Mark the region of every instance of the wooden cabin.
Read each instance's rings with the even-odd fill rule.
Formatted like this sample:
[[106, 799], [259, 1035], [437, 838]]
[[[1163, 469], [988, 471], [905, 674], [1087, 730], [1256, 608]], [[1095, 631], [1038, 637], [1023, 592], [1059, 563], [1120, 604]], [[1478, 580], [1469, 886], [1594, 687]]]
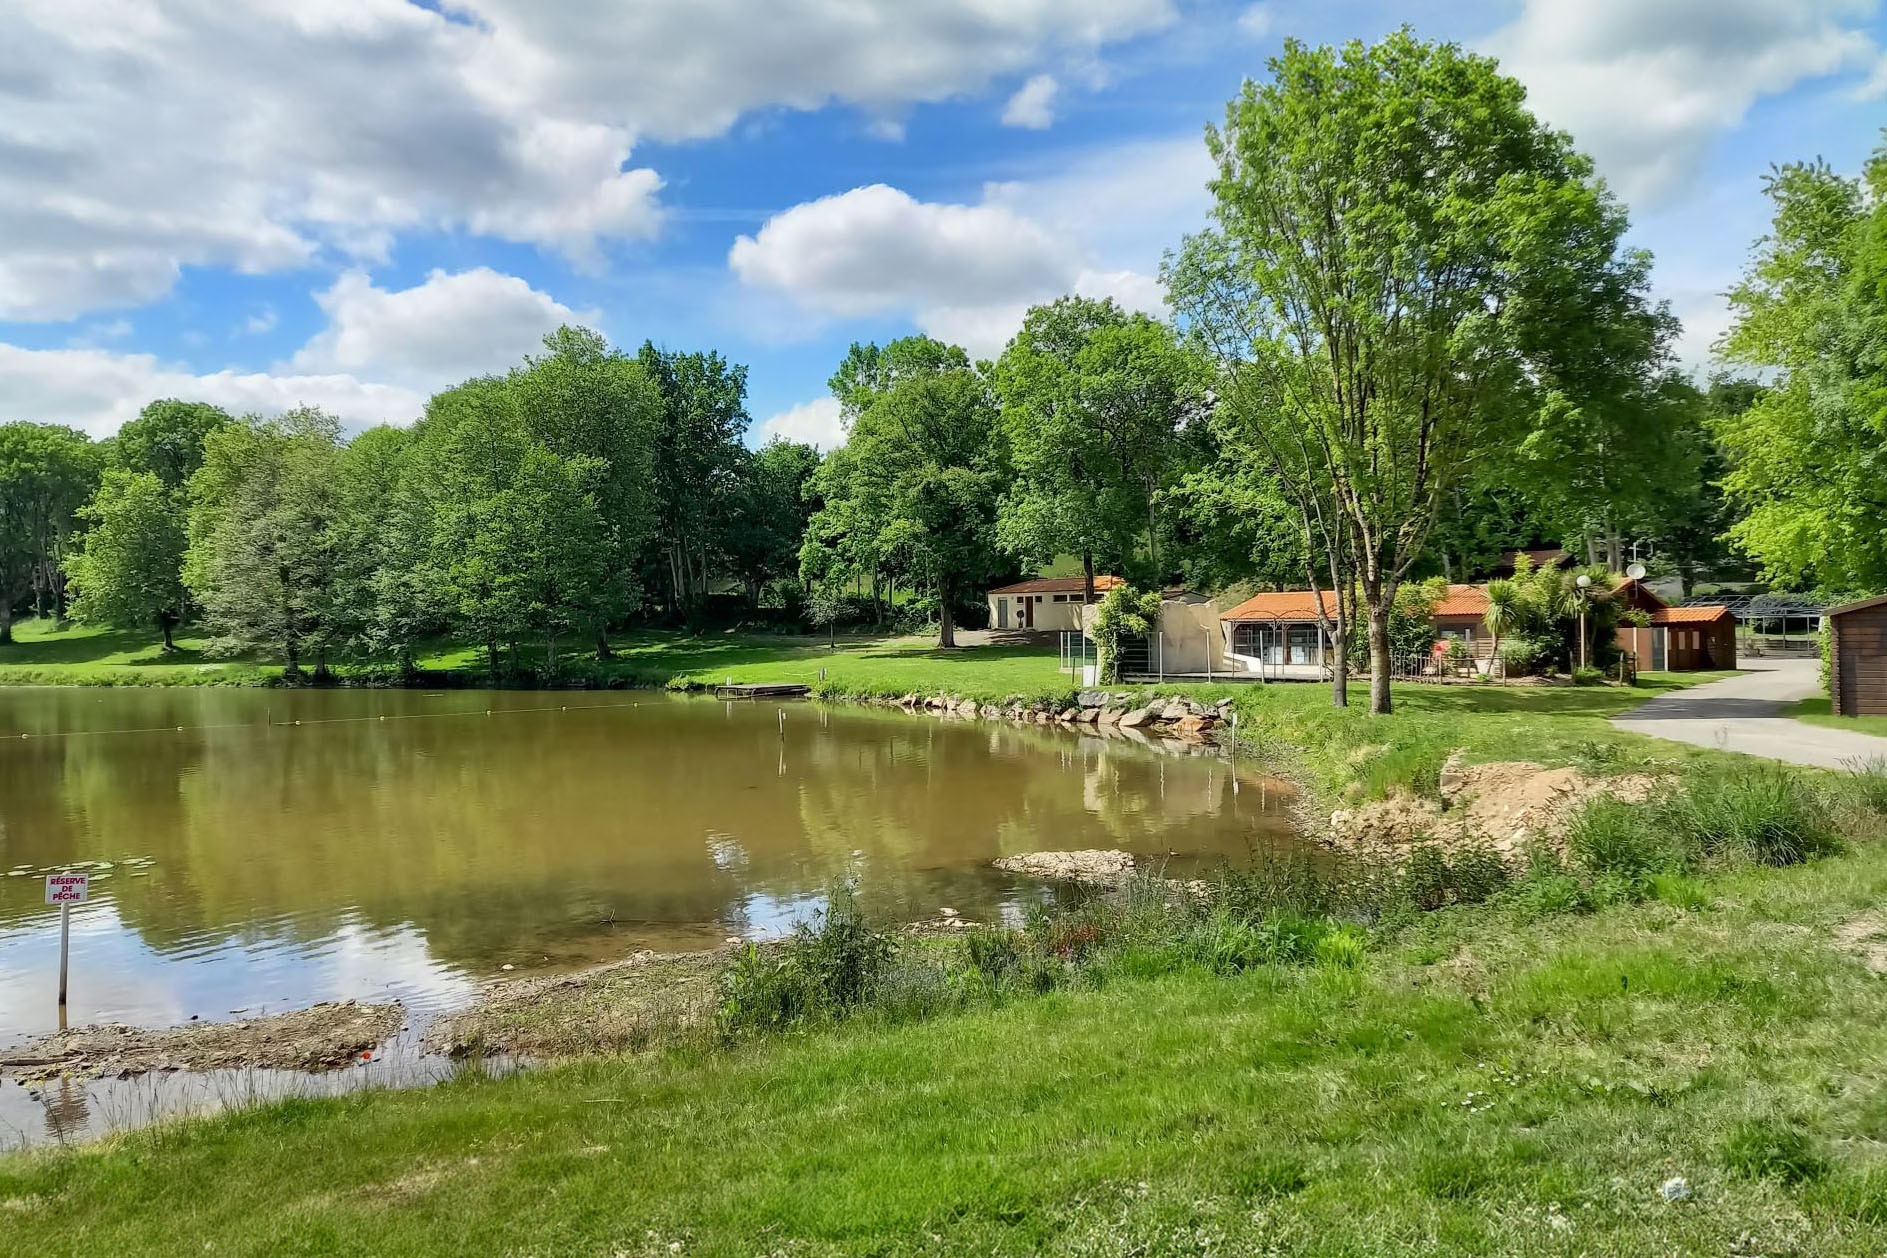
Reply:
[[1839, 716], [1887, 715], [1887, 595], [1830, 608], [1824, 613], [1829, 635], [1830, 687], [1832, 711]]

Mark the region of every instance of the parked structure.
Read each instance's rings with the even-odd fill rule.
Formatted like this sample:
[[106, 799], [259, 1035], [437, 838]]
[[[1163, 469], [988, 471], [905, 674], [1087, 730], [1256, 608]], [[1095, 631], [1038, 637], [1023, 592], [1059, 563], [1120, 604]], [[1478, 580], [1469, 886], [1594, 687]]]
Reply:
[[1736, 618], [1728, 607], [1722, 605], [1672, 606], [1643, 583], [1629, 578], [1616, 588], [1613, 596], [1621, 600], [1627, 610], [1642, 613], [1646, 623], [1642, 625], [1621, 621], [1615, 634], [1619, 649], [1633, 653], [1639, 668], [1654, 671], [1689, 671], [1736, 668], [1737, 661]]
[[[1320, 600], [1328, 618], [1335, 619], [1335, 598], [1330, 592], [1299, 590], [1258, 594], [1221, 615], [1228, 647], [1228, 657], [1236, 671], [1293, 677], [1294, 671], [1279, 673], [1279, 669], [1320, 671], [1326, 662], [1328, 646], [1319, 627], [1318, 608]], [[1488, 603], [1483, 587], [1455, 583], [1434, 607], [1438, 638], [1462, 641], [1477, 659], [1488, 659], [1493, 642], [1484, 625]]]
[[1839, 716], [1887, 715], [1887, 595], [1828, 608], [1825, 613], [1829, 637], [1830, 690], [1832, 711]]
[[[1066, 578], [1035, 578], [988, 591], [989, 625], [996, 630], [1046, 632], [1082, 629], [1081, 607], [1085, 604], [1085, 577]], [[1112, 575], [1097, 575], [1094, 579], [1095, 601], [1120, 582], [1120, 578]]]

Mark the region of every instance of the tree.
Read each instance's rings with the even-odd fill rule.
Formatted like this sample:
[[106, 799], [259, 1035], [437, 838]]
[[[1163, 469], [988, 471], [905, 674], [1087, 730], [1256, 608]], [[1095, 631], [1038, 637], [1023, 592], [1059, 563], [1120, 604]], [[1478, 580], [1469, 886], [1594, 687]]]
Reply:
[[1734, 543], [1758, 562], [1766, 578], [1788, 585], [1874, 590], [1887, 586], [1887, 145], [1876, 151], [1860, 180], [1843, 177], [1822, 163], [1787, 165], [1773, 172], [1764, 187], [1775, 207], [1772, 229], [1759, 241], [1743, 278], [1729, 293], [1735, 322], [1718, 349], [1725, 362], [1765, 373], [1769, 385], [1749, 399], [1748, 407], [1718, 417], [1714, 427], [1731, 464], [1722, 486], [1743, 516], [1728, 529]]
[[722, 518], [736, 489], [735, 470], [745, 453], [741, 443], [751, 421], [745, 405], [746, 367], [729, 364], [719, 353], [680, 353], [657, 350], [652, 343], [644, 343], [637, 360], [659, 393], [660, 405], [654, 440], [653, 482], [656, 507], [656, 567], [667, 590], [670, 612], [697, 623], [710, 576], [717, 520]]
[[227, 412], [211, 404], [163, 398], [145, 405], [137, 417], [124, 424], [113, 440], [113, 460], [115, 465], [134, 472], [148, 472], [156, 475], [167, 489], [179, 494], [203, 461], [205, 443], [212, 432], [235, 422]]
[[1176, 469], [1177, 430], [1201, 407], [1204, 377], [1197, 359], [1180, 347], [1168, 327], [1142, 314], [1128, 314], [1112, 301], [1067, 297], [1029, 309], [1021, 329], [994, 366], [992, 376], [1016, 477], [1004, 497], [999, 530], [1005, 548], [1026, 562], [1044, 563], [1065, 552], [1082, 556], [1088, 601], [1093, 601], [1096, 555], [1118, 570], [1132, 556], [1136, 537], [1144, 533], [1151, 570], [1161, 578], [1156, 504]]
[[1544, 126], [1526, 109], [1524, 89], [1483, 57], [1417, 40], [1405, 30], [1372, 47], [1313, 48], [1289, 41], [1267, 84], [1247, 83], [1207, 142], [1216, 163], [1214, 229], [1191, 238], [1166, 274], [1173, 299], [1222, 364], [1218, 387], [1300, 506], [1307, 537], [1340, 591], [1352, 568], [1368, 620], [1372, 712], [1391, 710], [1389, 617], [1397, 588], [1419, 559], [1450, 492], [1477, 464], [1512, 450], [1543, 425], [1584, 423], [1589, 407], [1628, 393], [1660, 353], [1661, 320], [1645, 301], [1648, 259], [1620, 248], [1627, 217], [1563, 134]]
[[721, 549], [733, 573], [744, 582], [750, 603], [758, 605], [761, 589], [767, 582], [792, 576], [797, 572], [801, 547], [813, 509], [808, 489], [822, 462], [819, 453], [813, 446], [776, 439], [742, 460], [738, 465], [737, 484], [722, 531]]
[[63, 614], [65, 597], [64, 567], [68, 546], [78, 527], [77, 512], [90, 496], [99, 474], [97, 451], [82, 432], [55, 425], [14, 423], [0, 425], [0, 644], [11, 644], [14, 609], [30, 597], [36, 615]]
[[513, 404], [532, 439], [590, 479], [582, 489], [594, 501], [600, 522], [600, 566], [584, 620], [593, 627], [598, 658], [610, 655], [606, 628], [640, 603], [636, 571], [658, 524], [660, 452], [667, 402], [644, 361], [619, 353], [594, 331], [564, 327], [544, 338], [545, 354], [529, 358], [505, 379]]
[[[990, 390], [959, 349], [916, 336], [880, 348], [854, 346], [833, 382], [844, 407], [857, 407], [842, 454], [828, 459], [815, 484], [824, 504], [811, 522], [801, 570], [813, 589], [829, 588], [837, 571], [903, 571], [937, 592], [940, 646], [955, 647], [953, 602], [990, 574], [999, 563], [994, 522], [1006, 468], [996, 409]], [[860, 361], [872, 364], [868, 373], [850, 371]]]
[[186, 594], [180, 574], [187, 537], [172, 494], [156, 473], [108, 470], [95, 497], [78, 514], [87, 527], [78, 552], [67, 561], [67, 572], [76, 592], [70, 614], [81, 622], [125, 627], [156, 624], [162, 634], [164, 652], [174, 651], [173, 632], [182, 617]]
[[259, 650], [279, 652], [288, 676], [298, 676], [305, 655], [316, 657], [316, 677], [325, 675], [330, 655], [347, 641], [347, 614], [337, 601], [340, 569], [335, 524], [339, 502], [341, 447], [339, 421], [317, 410], [305, 407], [268, 420], [253, 418], [212, 432], [206, 441], [204, 463], [192, 477], [184, 582], [203, 609], [215, 650], [226, 653]]

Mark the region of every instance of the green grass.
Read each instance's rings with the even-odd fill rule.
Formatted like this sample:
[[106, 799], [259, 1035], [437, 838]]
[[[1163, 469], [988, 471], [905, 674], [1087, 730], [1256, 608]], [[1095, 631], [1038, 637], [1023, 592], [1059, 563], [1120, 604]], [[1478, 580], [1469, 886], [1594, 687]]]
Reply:
[[[1703, 877], [1688, 909], [1657, 899], [1585, 915], [1528, 918], [1494, 906], [1426, 914], [1359, 965], [1260, 966], [1226, 978], [1197, 967], [896, 1026], [865, 1024], [755, 1041], [739, 1048], [608, 1059], [425, 1090], [287, 1103], [120, 1137], [95, 1147], [0, 1158], [0, 1208], [9, 1252], [41, 1254], [743, 1254], [1447, 1253], [1876, 1254], [1887, 1244], [1887, 984], [1843, 948], [1844, 929], [1887, 897], [1887, 848], [1872, 846], [1803, 866]], [[1689, 1199], [1667, 1203], [1658, 1186], [1681, 1175]]]
[[1887, 736], [1887, 715], [1867, 715], [1855, 717], [1842, 717], [1833, 714], [1831, 700], [1826, 697], [1816, 697], [1803, 700], [1796, 705], [1791, 713], [1795, 718], [1811, 724], [1879, 736]]

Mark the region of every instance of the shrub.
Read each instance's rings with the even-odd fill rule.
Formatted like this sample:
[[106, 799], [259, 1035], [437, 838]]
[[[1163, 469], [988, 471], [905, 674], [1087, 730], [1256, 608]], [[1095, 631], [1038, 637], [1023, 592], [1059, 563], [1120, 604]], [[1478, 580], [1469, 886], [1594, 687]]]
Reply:
[[967, 1002], [967, 997], [961, 986], [943, 964], [934, 960], [899, 961], [889, 966], [874, 984], [870, 1006], [873, 1014], [889, 1022], [917, 1021], [960, 1010]]
[[1798, 1123], [1789, 1120], [1762, 1118], [1743, 1122], [1733, 1129], [1724, 1147], [1723, 1160], [1727, 1169], [1749, 1178], [1774, 1178], [1786, 1184], [1794, 1185], [1821, 1178], [1829, 1168], [1811, 1135]]
[[1503, 641], [1499, 647], [1499, 656], [1505, 676], [1525, 676], [1533, 674], [1550, 655], [1550, 648], [1539, 640], [1529, 637], [1513, 637]]
[[1568, 832], [1568, 847], [1575, 860], [1595, 874], [1614, 873], [1648, 885], [1652, 875], [1684, 871], [1690, 861], [1683, 840], [1656, 809], [1603, 796], [1589, 802], [1577, 813]]
[[1600, 668], [1592, 666], [1583, 666], [1574, 669], [1571, 675], [1571, 679], [1575, 685], [1587, 686], [1600, 685], [1604, 683], [1606, 679], [1605, 672]]
[[1857, 761], [1852, 764], [1850, 773], [1844, 776], [1837, 788], [1838, 797], [1844, 802], [1878, 817], [1887, 817], [1887, 759], [1875, 758], [1865, 762]]
[[1470, 904], [1483, 902], [1505, 887], [1509, 881], [1508, 871], [1498, 855], [1485, 848], [1468, 848], [1450, 855], [1437, 845], [1417, 847], [1410, 855], [1400, 874], [1399, 898], [1419, 911], [1434, 911], [1453, 903]]
[[1587, 912], [1593, 907], [1585, 886], [1567, 871], [1553, 855], [1539, 852], [1512, 889], [1512, 903], [1524, 918], [1535, 918], [1558, 914]]
[[1715, 855], [1728, 855], [1771, 867], [1793, 864], [1839, 849], [1823, 799], [1799, 774], [1780, 768], [1739, 768], [1707, 770], [1692, 776], [1685, 791], [1659, 811], [1705, 852]]
[[1316, 960], [1321, 965], [1346, 969], [1354, 969], [1361, 965], [1366, 949], [1366, 938], [1361, 930], [1353, 925], [1343, 924], [1330, 929], [1317, 940], [1315, 947]]
[[829, 894], [827, 907], [810, 923], [799, 923], [776, 957], [749, 944], [722, 975], [718, 1021], [724, 1035], [784, 1029], [803, 1021], [840, 1020], [876, 997], [878, 984], [894, 959], [896, 944], [890, 936], [871, 930], [864, 920], [851, 887], [841, 885]]
[[1000, 981], [1017, 967], [1021, 956], [1015, 932], [1001, 927], [979, 927], [970, 932], [966, 939], [967, 955], [973, 967], [987, 979], [993, 982]]

